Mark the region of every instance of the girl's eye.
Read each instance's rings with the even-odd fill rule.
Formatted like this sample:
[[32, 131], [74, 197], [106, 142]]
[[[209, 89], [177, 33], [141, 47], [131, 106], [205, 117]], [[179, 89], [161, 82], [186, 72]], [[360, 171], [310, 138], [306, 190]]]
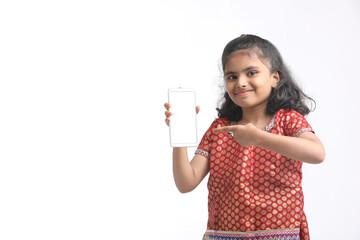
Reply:
[[248, 76], [253, 76], [257, 74], [257, 72], [256, 71], [252, 71], [248, 73]]
[[233, 75], [230, 75], [226, 77], [226, 80], [231, 81], [232, 80], [236, 80], [237, 78], [237, 77]]

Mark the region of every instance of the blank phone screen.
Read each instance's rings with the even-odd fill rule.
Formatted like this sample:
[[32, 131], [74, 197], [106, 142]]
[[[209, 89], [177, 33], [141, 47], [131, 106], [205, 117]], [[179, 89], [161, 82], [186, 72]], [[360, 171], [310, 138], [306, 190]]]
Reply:
[[173, 114], [170, 118], [170, 142], [171, 146], [176, 147], [197, 146], [197, 131], [196, 108], [196, 100], [195, 91], [191, 89], [169, 89], [169, 102], [171, 106], [170, 110]]

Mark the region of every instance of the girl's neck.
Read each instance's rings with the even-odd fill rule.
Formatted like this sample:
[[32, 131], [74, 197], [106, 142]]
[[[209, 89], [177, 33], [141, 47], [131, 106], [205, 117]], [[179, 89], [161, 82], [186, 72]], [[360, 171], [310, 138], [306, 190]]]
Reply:
[[249, 109], [243, 108], [242, 111], [242, 117], [237, 123], [237, 124], [242, 125], [244, 125], [248, 123], [251, 123], [257, 127], [261, 129], [267, 126], [267, 125], [273, 116], [272, 114], [267, 114], [265, 109], [259, 110], [261, 109]]

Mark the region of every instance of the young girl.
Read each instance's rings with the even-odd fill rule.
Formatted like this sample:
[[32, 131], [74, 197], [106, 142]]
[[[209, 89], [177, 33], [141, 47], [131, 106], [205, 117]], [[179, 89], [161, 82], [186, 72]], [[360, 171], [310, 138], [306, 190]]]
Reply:
[[[214, 121], [202, 138], [194, 157], [189, 164], [186, 148], [173, 148], [173, 171], [175, 182], [179, 190], [184, 193], [193, 190], [204, 178], [210, 172], [208, 183], [208, 216], [207, 231], [202, 239], [239, 239], [306, 240], [310, 239], [307, 221], [303, 210], [304, 206], [302, 186], [302, 163], [321, 163], [325, 156], [325, 149], [304, 116], [310, 112], [304, 101], [313, 99], [306, 96], [295, 83], [275, 46], [266, 40], [254, 35], [242, 35], [228, 43], [223, 52], [222, 65], [226, 87], [222, 106], [217, 109], [219, 118]], [[171, 114], [170, 105], [166, 103], [166, 123], [169, 124]]]

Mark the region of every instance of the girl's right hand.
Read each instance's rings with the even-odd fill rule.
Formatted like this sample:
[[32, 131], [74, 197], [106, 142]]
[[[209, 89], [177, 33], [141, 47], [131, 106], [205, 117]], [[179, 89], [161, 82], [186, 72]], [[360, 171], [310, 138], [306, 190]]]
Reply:
[[166, 118], [165, 121], [166, 125], [170, 126], [169, 125], [170, 119], [170, 116], [173, 114], [169, 111], [171, 106], [169, 103], [165, 103], [164, 106], [166, 110], [165, 113]]
[[[168, 125], [169, 127], [170, 119], [171, 115], [172, 117], [172, 112], [171, 114], [170, 109], [171, 105], [169, 103], [165, 103], [164, 106], [166, 110], [165, 112], [166, 120], [165, 118], [166, 125]], [[198, 114], [200, 110], [200, 107], [198, 106], [196, 106], [196, 113]]]

